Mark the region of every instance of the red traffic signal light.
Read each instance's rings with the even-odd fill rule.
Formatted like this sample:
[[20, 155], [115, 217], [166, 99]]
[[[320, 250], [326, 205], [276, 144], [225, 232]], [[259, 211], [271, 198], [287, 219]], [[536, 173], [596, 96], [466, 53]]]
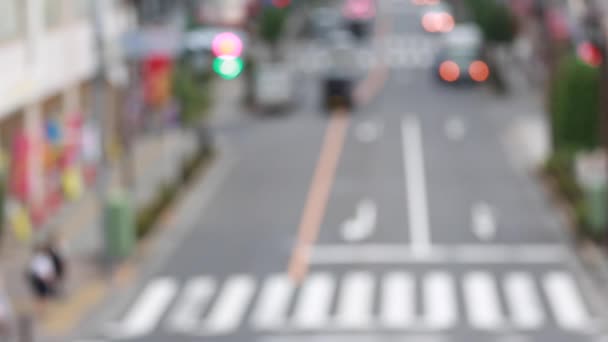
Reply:
[[586, 63], [592, 66], [596, 67], [600, 65], [603, 60], [603, 56], [601, 50], [597, 46], [592, 43], [587, 41], [579, 45], [577, 49], [577, 53], [580, 59]]
[[223, 32], [216, 35], [212, 42], [212, 51], [216, 57], [239, 57], [243, 50], [243, 43], [239, 36], [234, 33], [230, 32]]

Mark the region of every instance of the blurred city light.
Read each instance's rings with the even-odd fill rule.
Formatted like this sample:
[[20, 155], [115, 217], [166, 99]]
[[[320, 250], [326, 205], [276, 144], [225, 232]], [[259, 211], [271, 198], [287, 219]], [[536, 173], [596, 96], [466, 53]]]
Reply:
[[222, 56], [224, 57], [218, 57], [214, 60], [213, 67], [214, 71], [223, 78], [229, 80], [237, 78], [242, 72], [244, 67], [244, 63], [242, 59], [238, 57]]
[[577, 51], [579, 58], [586, 63], [592, 66], [596, 67], [600, 65], [602, 61], [603, 57], [601, 52], [599, 48], [592, 43], [587, 41], [587, 42], [582, 43], [578, 46]]
[[217, 35], [214, 39], [212, 43], [212, 51], [216, 57], [220, 57], [225, 56], [238, 57], [241, 55], [243, 48], [243, 44], [241, 39], [235, 34], [231, 32], [224, 32]]
[[422, 26], [427, 32], [434, 33], [442, 32], [445, 33], [449, 32], [453, 30], [455, 26], [455, 21], [453, 16], [448, 13], [442, 12], [429, 12], [424, 15], [422, 19]]
[[489, 78], [490, 72], [488, 65], [485, 62], [481, 61], [476, 61], [472, 63], [471, 64], [469, 68], [469, 74], [471, 78], [472, 79], [477, 82], [483, 82], [487, 80]]
[[440, 75], [440, 77], [444, 80], [448, 82], [455, 82], [460, 76], [460, 70], [459, 65], [452, 61], [446, 61], [442, 63], [441, 63], [439, 71]]

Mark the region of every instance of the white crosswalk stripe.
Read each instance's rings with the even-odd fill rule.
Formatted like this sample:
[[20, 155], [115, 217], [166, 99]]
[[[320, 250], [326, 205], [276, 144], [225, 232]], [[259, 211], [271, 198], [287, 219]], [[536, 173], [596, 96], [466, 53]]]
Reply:
[[285, 324], [285, 319], [290, 301], [295, 289], [294, 284], [286, 274], [279, 274], [271, 276], [267, 279], [261, 291], [258, 301], [257, 307], [252, 316], [252, 324], [259, 329], [263, 330], [272, 329], [277, 329]]
[[435, 272], [426, 276], [423, 283], [425, 288], [424, 297], [424, 301], [426, 313], [424, 324], [430, 329], [435, 330], [447, 329], [452, 327], [456, 324], [457, 318], [457, 306], [455, 301], [456, 297], [455, 290], [455, 285], [452, 277], [445, 273]]
[[356, 272], [346, 275], [343, 279], [342, 285], [340, 293], [336, 318], [336, 322], [339, 327], [347, 329], [367, 329], [372, 325], [373, 315], [372, 309], [374, 302], [374, 292], [375, 280], [372, 274], [367, 272]]
[[113, 329], [112, 333], [117, 337], [124, 338], [130, 338], [142, 336], [149, 334], [155, 329], [162, 317], [165, 311], [176, 294], [178, 290], [178, 282], [170, 278], [161, 278], [155, 280], [148, 284], [132, 307], [128, 312], [120, 325]]
[[248, 307], [255, 290], [255, 282], [251, 277], [244, 275], [237, 275], [228, 279], [220, 294], [214, 307], [210, 314], [208, 319], [202, 332], [206, 334], [223, 334], [232, 332], [238, 328]]
[[382, 301], [380, 318], [382, 326], [388, 328], [399, 328], [412, 326], [415, 322], [416, 312], [415, 313], [416, 299], [415, 294], [416, 290], [414, 277], [411, 274], [403, 272], [393, 272], [385, 275], [382, 284]]
[[563, 330], [583, 333], [589, 326], [592, 316], [572, 275], [564, 270], [537, 275], [528, 272], [514, 271], [499, 275], [486, 271], [479, 270], [455, 275], [446, 271], [431, 271], [420, 274], [403, 271], [393, 271], [381, 274], [365, 271], [351, 271], [339, 276], [328, 272], [311, 273], [298, 287], [284, 274], [274, 274], [259, 280], [253, 275], [242, 274], [229, 277], [221, 283], [211, 276], [197, 277], [185, 282], [181, 292], [176, 279], [162, 278], [151, 281], [143, 290], [125, 315], [114, 334], [108, 337], [119, 338], [140, 338], [155, 331], [162, 318], [166, 316], [165, 326], [170, 333], [201, 336], [229, 335], [245, 328], [263, 332], [298, 331], [304, 332], [373, 330], [435, 332], [464, 327], [488, 332], [519, 331], [534, 331], [556, 327]]
[[536, 288], [533, 280], [528, 274], [522, 273], [514, 273], [507, 276], [504, 283], [507, 302], [510, 306], [510, 312], [512, 316], [513, 323], [516, 328], [520, 330], [530, 330], [537, 329], [543, 325], [545, 318], [542, 309], [542, 305], [540, 296]]
[[207, 306], [212, 298], [216, 288], [216, 284], [214, 280], [209, 277], [198, 277], [191, 280], [186, 284], [180, 299], [176, 305], [173, 313], [169, 316], [168, 329], [177, 332], [187, 332], [195, 330], [200, 326], [202, 316], [202, 312]]
[[574, 280], [569, 274], [555, 272], [548, 275], [544, 280], [544, 284], [551, 308], [558, 324], [564, 328], [573, 330], [584, 329], [590, 320], [590, 316], [581, 297]]
[[328, 273], [312, 274], [303, 284], [300, 295], [296, 304], [296, 309], [293, 320], [293, 327], [300, 329], [318, 329], [328, 325], [330, 317], [329, 311], [335, 290], [335, 279]]
[[473, 272], [466, 275], [464, 279], [464, 287], [466, 306], [468, 310], [468, 315], [469, 323], [475, 328], [482, 330], [493, 330], [502, 328], [505, 321], [501, 310], [497, 285], [494, 279], [490, 274], [483, 272]]

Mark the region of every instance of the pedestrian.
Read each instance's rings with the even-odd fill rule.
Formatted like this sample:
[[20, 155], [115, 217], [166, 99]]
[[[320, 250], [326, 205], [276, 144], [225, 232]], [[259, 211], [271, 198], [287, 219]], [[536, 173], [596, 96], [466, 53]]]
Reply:
[[36, 305], [39, 312], [44, 313], [49, 298], [54, 294], [56, 285], [56, 276], [55, 269], [52, 258], [48, 254], [44, 245], [38, 245], [36, 248], [28, 265], [27, 275], [34, 295], [36, 300]]
[[50, 258], [52, 262], [54, 270], [55, 276], [55, 290], [60, 291], [64, 289], [65, 285], [65, 280], [67, 276], [67, 265], [63, 246], [60, 239], [56, 236], [51, 236], [48, 240], [45, 246], [45, 251]]

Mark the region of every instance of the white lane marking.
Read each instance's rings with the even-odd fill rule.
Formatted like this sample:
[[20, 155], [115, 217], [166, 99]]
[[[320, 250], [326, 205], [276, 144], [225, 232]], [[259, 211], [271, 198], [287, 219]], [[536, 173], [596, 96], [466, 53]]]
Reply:
[[216, 289], [216, 282], [209, 277], [198, 277], [189, 281], [185, 286], [184, 290], [169, 319], [167, 326], [170, 331], [185, 333], [194, 331], [200, 326], [202, 319], [202, 315], [205, 308], [209, 303]]
[[491, 240], [495, 237], [496, 233], [496, 221], [494, 212], [490, 205], [484, 202], [480, 202], [473, 205], [471, 214], [472, 220], [472, 224], [473, 232], [478, 239], [482, 241], [487, 241]]
[[170, 303], [172, 301], [178, 290], [177, 282], [171, 278], [159, 278], [148, 284], [122, 322], [114, 329], [108, 332], [114, 338], [129, 339], [142, 337], [153, 332]]
[[317, 329], [328, 325], [331, 303], [331, 299], [335, 290], [335, 282], [332, 276], [327, 273], [318, 273], [308, 277], [302, 286], [295, 311], [293, 323], [294, 327], [300, 329]]
[[376, 224], [377, 212], [376, 204], [372, 200], [364, 199], [357, 205], [357, 212], [354, 218], [350, 219], [346, 222], [344, 224], [342, 228], [342, 235], [345, 240], [351, 242], [360, 241], [365, 239], [372, 235]]
[[543, 312], [542, 304], [539, 293], [537, 290], [533, 279], [526, 273], [519, 272], [506, 275], [504, 284], [508, 307], [509, 307], [513, 325], [518, 329], [523, 330], [531, 330], [540, 328], [544, 323], [545, 318]]
[[458, 313], [456, 299], [455, 283], [451, 276], [443, 272], [435, 272], [427, 275], [424, 280], [424, 302], [426, 311], [424, 324], [433, 330], [438, 330], [452, 328], [457, 322]]
[[252, 316], [252, 324], [259, 329], [274, 329], [279, 328], [285, 324], [284, 320], [288, 310], [290, 301], [294, 291], [295, 287], [290, 278], [285, 274], [279, 274], [269, 277], [265, 282], [262, 291], [258, 300], [256, 310]]
[[467, 274], [464, 278], [464, 296], [466, 304], [469, 322], [472, 327], [481, 330], [497, 330], [504, 327], [504, 319], [501, 310], [497, 285], [492, 275], [482, 272], [474, 272]]
[[337, 326], [341, 328], [352, 329], [367, 329], [372, 326], [375, 280], [372, 274], [365, 272], [354, 272], [346, 275], [343, 279], [338, 304], [336, 319]]
[[409, 226], [411, 233], [411, 244], [414, 255], [421, 258], [428, 254], [431, 249], [431, 236], [430, 231], [424, 161], [420, 124], [418, 120], [415, 116], [406, 116], [402, 122], [403, 159], [405, 172], [407, 203], [408, 208]]
[[420, 263], [437, 264], [444, 263], [469, 264], [501, 264], [510, 263], [533, 264], [541, 264], [562, 262], [572, 256], [570, 251], [563, 246], [558, 244], [552, 245], [497, 245], [489, 244], [485, 245], [433, 246], [433, 250], [422, 259], [406, 244], [361, 244], [359, 245], [316, 245], [311, 252], [311, 263], [316, 264], [371, 264]]
[[361, 123], [356, 126], [355, 131], [355, 135], [359, 141], [365, 143], [369, 143], [373, 142], [378, 139], [382, 132], [382, 128], [380, 124], [375, 122], [370, 121], [366, 121]]
[[591, 317], [581, 296], [577, 285], [573, 278], [565, 272], [554, 272], [547, 275], [544, 280], [545, 291], [548, 297], [552, 311], [559, 326], [568, 330], [581, 330], [587, 328], [591, 321]]
[[459, 117], [452, 117], [445, 122], [444, 130], [446, 135], [449, 140], [455, 141], [459, 141], [463, 139], [466, 133], [466, 127], [464, 121]]
[[214, 335], [231, 333], [236, 330], [239, 326], [248, 307], [255, 289], [255, 282], [251, 277], [244, 275], [236, 275], [227, 279], [214, 305], [214, 307], [205, 323], [201, 333], [207, 335]]
[[388, 328], [401, 328], [411, 326], [415, 323], [416, 316], [415, 281], [411, 274], [403, 272], [393, 272], [385, 275], [382, 284], [382, 304], [381, 308], [380, 321], [382, 325]]

